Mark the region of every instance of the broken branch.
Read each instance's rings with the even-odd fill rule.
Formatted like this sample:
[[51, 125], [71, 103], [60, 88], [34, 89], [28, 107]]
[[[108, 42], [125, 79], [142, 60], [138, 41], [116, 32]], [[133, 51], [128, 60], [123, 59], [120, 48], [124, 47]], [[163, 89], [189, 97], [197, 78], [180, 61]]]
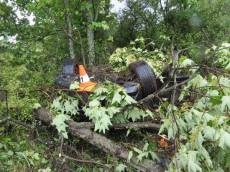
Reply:
[[171, 91], [176, 88], [180, 86], [185, 84], [190, 81], [195, 77], [193, 76], [188, 79], [184, 81], [179, 83], [167, 88], [165, 87], [164, 87], [158, 91], [153, 93], [154, 94], [151, 94], [144, 98], [139, 101], [139, 103], [143, 103], [148, 101], [152, 99], [157, 95], [160, 96], [170, 91]]

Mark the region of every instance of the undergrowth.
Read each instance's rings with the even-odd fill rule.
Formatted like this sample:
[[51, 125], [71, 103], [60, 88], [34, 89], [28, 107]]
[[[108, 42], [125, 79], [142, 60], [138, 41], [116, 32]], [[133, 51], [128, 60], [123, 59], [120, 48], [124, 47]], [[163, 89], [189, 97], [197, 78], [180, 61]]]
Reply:
[[[175, 148], [173, 156], [169, 158], [171, 161], [167, 166], [167, 171], [187, 171], [191, 172], [202, 171], [230, 171], [230, 121], [229, 117], [230, 103], [230, 96], [229, 61], [230, 57], [229, 44], [225, 43], [218, 47], [213, 47], [206, 50], [207, 64], [202, 65], [198, 65], [195, 60], [182, 56], [177, 65], [182, 71], [176, 71], [181, 72], [186, 71], [191, 78], [189, 82], [179, 88], [181, 92], [178, 105], [172, 105], [169, 99], [163, 99], [158, 109], [154, 113], [142, 108], [134, 99], [127, 95], [123, 88], [115, 84], [108, 82], [98, 85], [94, 91], [89, 97], [88, 103], [84, 105], [85, 116], [95, 124], [94, 130], [103, 134], [109, 134], [111, 126], [116, 123], [121, 123], [139, 121], [146, 119], [152, 119], [157, 115], [161, 117], [162, 124], [160, 129], [159, 134], [165, 134], [168, 140], [174, 144]], [[66, 130], [66, 120], [72, 119], [77, 120], [80, 115], [79, 103], [82, 100], [78, 97], [71, 97], [63, 94], [55, 99], [51, 106], [45, 98], [33, 92], [38, 84], [51, 83], [51, 75], [45, 79], [43, 72], [36, 72], [30, 69], [25, 65], [19, 63], [12, 66], [10, 62], [13, 57], [12, 54], [3, 54], [0, 58], [0, 62], [4, 67], [1, 73], [1, 86], [9, 91], [9, 111], [13, 118], [23, 121], [27, 121], [34, 122], [32, 118], [32, 113], [35, 103], [50, 106], [55, 115], [52, 123], [58, 130], [60, 137], [56, 135], [52, 136], [57, 138], [56, 141], [58, 143], [63, 136], [65, 141], [73, 142], [73, 138], [69, 137]], [[44, 152], [47, 148], [45, 145], [33, 144], [28, 135], [29, 132], [20, 128], [14, 128], [12, 133], [10, 127], [4, 126], [0, 128], [1, 135], [0, 150], [1, 170], [10, 171], [29, 169], [44, 171], [53, 171], [49, 159]], [[159, 74], [165, 63], [169, 61], [167, 55], [160, 51], [148, 52], [147, 50], [134, 48], [126, 48], [115, 51], [111, 58], [111, 62], [115, 69], [124, 70], [130, 62], [143, 58], [155, 60], [153, 66]], [[152, 142], [144, 140], [141, 145], [128, 145], [130, 152], [127, 162], [133, 157], [137, 157], [140, 162], [144, 159], [160, 160], [156, 145], [154, 147]], [[129, 168], [124, 161], [116, 164], [117, 171], [123, 171]], [[1, 117], [4, 117], [6, 110], [3, 102], [1, 102]], [[89, 171], [87, 167], [74, 167], [79, 171]], [[58, 151], [52, 154], [58, 157]], [[128, 131], [126, 138], [128, 137], [130, 131]], [[113, 159], [107, 163], [112, 163]], [[98, 167], [96, 170], [101, 171]]]

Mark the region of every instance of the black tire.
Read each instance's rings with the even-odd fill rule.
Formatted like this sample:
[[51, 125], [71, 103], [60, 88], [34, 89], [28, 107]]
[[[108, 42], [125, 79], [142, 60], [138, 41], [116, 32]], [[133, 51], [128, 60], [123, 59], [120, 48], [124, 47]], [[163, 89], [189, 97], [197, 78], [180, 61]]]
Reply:
[[136, 61], [138, 62], [131, 63], [129, 66], [130, 71], [135, 74], [135, 75], [139, 81], [141, 86], [142, 96], [145, 97], [154, 92], [157, 90], [156, 76], [149, 65], [144, 61]]

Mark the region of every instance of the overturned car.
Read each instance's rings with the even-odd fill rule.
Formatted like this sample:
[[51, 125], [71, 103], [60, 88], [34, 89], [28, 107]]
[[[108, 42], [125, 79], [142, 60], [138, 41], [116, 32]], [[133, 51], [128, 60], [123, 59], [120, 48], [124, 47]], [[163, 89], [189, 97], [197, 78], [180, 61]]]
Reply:
[[[173, 66], [169, 65], [162, 71], [163, 80], [157, 78], [151, 67], [144, 61], [137, 61], [129, 65], [129, 72], [125, 74], [116, 74], [116, 76], [109, 76], [108, 71], [106, 74], [102, 74], [98, 71], [102, 69], [89, 70], [90, 76], [93, 76], [94, 82], [91, 82], [85, 70], [82, 73], [82, 65], [76, 64], [75, 60], [67, 59], [64, 63], [62, 71], [55, 80], [55, 84], [59, 87], [63, 88], [68, 89], [73, 81], [79, 81], [83, 85], [81, 89], [76, 91], [83, 93], [87, 93], [91, 92], [91, 90], [96, 84], [96, 82], [100, 82], [105, 80], [109, 80], [123, 87], [129, 95], [138, 101], [143, 100], [148, 96], [156, 92], [164, 87], [172, 87], [174, 83], [173, 79], [170, 75], [170, 71]], [[159, 98], [154, 97], [147, 100], [142, 103], [146, 104], [149, 109], [153, 109], [159, 106]], [[176, 84], [184, 81], [188, 79], [188, 76], [178, 75], [176, 78]], [[173, 90], [169, 90], [160, 95], [161, 98], [170, 98], [172, 91]], [[98, 77], [98, 73], [103, 76]], [[83, 84], [84, 82], [88, 82], [88, 84]], [[178, 95], [178, 90], [177, 93]]]

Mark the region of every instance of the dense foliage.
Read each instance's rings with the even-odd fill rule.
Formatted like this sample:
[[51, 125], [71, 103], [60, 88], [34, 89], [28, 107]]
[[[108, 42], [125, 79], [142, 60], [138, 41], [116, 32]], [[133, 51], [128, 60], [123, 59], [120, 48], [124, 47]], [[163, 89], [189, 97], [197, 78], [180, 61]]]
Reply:
[[[166, 106], [163, 104], [161, 108], [162, 116], [166, 116], [163, 120], [163, 124], [159, 132], [161, 133], [167, 130], [168, 139], [169, 138], [177, 139], [178, 143], [178, 151], [169, 166], [169, 171], [201, 171], [205, 170], [212, 171], [229, 171], [229, 138], [229, 101], [230, 81], [227, 73], [219, 74], [209, 74], [203, 77], [196, 71], [195, 77], [184, 87], [180, 98], [183, 103], [181, 107]], [[187, 96], [197, 96], [193, 102], [184, 98]], [[226, 57], [220, 55], [217, 61], [220, 61]], [[227, 64], [222, 64], [223, 69]], [[176, 120], [172, 117], [175, 115]], [[181, 143], [182, 139], [184, 143]]]
[[[114, 0], [65, 0], [61, 1], [51, 0], [30, 1], [16, 0], [0, 1], [0, 171], [35, 171], [46, 172], [62, 170], [69, 170], [69, 166], [77, 171], [107, 171], [101, 167], [100, 161], [105, 164], [114, 166], [115, 171], [134, 170], [125, 163], [136, 157], [139, 162], [148, 159], [161, 163], [163, 155], [162, 149], [153, 138], [152, 134], [167, 138], [168, 143], [174, 145], [168, 157], [169, 161], [166, 165], [166, 171], [230, 171], [230, 43], [230, 25], [229, 0], [123, 0], [125, 7], [119, 12], [113, 12], [111, 3]], [[176, 69], [172, 75], [186, 74], [191, 77], [188, 82], [176, 88], [180, 93], [178, 102], [173, 102], [171, 98], [161, 99], [159, 108], [152, 112], [146, 109], [137, 101], [128, 95], [122, 87], [108, 81], [98, 84], [93, 93], [89, 97], [88, 102], [82, 105], [82, 97], [77, 94], [73, 97], [61, 89], [54, 88], [54, 81], [61, 68], [63, 61], [72, 57], [79, 63], [83, 63], [90, 69], [92, 65], [110, 64], [116, 72], [126, 73], [129, 64], [138, 60], [144, 60], [150, 65], [158, 77], [163, 81], [161, 73], [166, 66], [173, 62]], [[82, 121], [82, 114], [84, 119], [94, 124], [94, 131], [112, 138], [130, 150], [128, 160], [122, 162], [110, 155], [106, 156], [83, 142], [68, 135], [67, 120], [73, 120], [78, 122]], [[153, 133], [146, 130], [128, 130], [124, 135], [111, 130], [113, 124], [141, 121], [156, 120], [162, 125], [158, 133]], [[52, 124], [58, 131], [49, 128], [44, 131], [44, 127], [34, 118], [34, 110], [42, 106], [49, 108], [53, 114]], [[65, 145], [74, 147], [80, 152], [84, 152], [79, 157], [87, 160], [80, 163], [62, 156]], [[69, 87], [72, 91], [78, 87], [80, 83], [76, 82]], [[96, 167], [83, 164], [91, 163], [95, 159], [93, 163]], [[71, 150], [70, 157], [76, 150]]]
[[[132, 63], [139, 60], [143, 60], [144, 59], [152, 68], [157, 76], [159, 77], [162, 72], [164, 65], [168, 64], [170, 61], [170, 59], [167, 54], [165, 54], [160, 50], [156, 49], [153, 51], [147, 50], [144, 41], [143, 37], [135, 40], [135, 42], [131, 42], [129, 47], [119, 48], [117, 48], [111, 56], [110, 55], [109, 61], [112, 65], [115, 71], [122, 71], [127, 70], [128, 66]], [[150, 44], [152, 43], [148, 43], [148, 45]]]
[[[129, 121], [129, 119], [133, 122], [144, 118], [145, 117], [153, 117], [153, 114], [148, 110], [143, 109], [137, 105], [137, 102], [125, 92], [125, 90], [121, 87], [112, 83], [108, 82], [98, 86], [94, 91], [94, 93], [89, 97], [89, 101], [87, 105], [81, 109], [85, 110], [84, 111], [86, 116], [91, 120], [92, 120], [95, 125], [94, 130], [105, 133], [113, 123], [124, 123]], [[70, 120], [70, 116], [74, 116], [79, 115], [79, 104], [80, 98], [76, 99], [69, 97], [66, 98], [62, 96], [55, 99], [52, 105], [52, 107], [58, 115], [54, 118], [53, 123], [56, 127], [59, 132], [66, 138], [67, 138], [66, 126], [65, 121]]]

